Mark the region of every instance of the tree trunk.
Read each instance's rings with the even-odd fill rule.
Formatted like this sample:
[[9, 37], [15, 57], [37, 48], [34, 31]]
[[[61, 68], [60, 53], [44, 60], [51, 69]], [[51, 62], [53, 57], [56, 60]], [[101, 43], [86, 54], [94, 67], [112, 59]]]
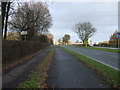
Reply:
[[8, 20], [8, 16], [10, 8], [10, 6], [11, 2], [8, 2], [7, 10], [6, 15], [5, 26], [4, 39], [8, 38], [7, 37], [7, 28]]
[[86, 48], [88, 44], [88, 40], [85, 40], [86, 41], [84, 41]]
[[6, 6], [7, 2], [3, 2], [1, 3], [2, 13], [2, 37], [3, 35], [4, 23], [5, 16], [6, 10]]
[[87, 42], [88, 40], [85, 41], [85, 45], [87, 48]]
[[83, 41], [83, 46], [85, 46], [85, 41]]

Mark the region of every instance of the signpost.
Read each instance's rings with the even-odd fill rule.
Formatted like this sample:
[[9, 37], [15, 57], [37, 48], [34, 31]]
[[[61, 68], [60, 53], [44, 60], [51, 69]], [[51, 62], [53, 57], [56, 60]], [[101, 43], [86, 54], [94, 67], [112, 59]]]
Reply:
[[23, 40], [26, 40], [26, 35], [28, 34], [27, 31], [22, 31], [21, 34], [23, 36]]
[[120, 41], [119, 43], [120, 36], [120, 33], [118, 33], [117, 32], [116, 37], [118, 40], [118, 47], [119, 49], [119, 45]]
[[120, 33], [117, 33], [116, 36], [117, 39], [120, 39]]

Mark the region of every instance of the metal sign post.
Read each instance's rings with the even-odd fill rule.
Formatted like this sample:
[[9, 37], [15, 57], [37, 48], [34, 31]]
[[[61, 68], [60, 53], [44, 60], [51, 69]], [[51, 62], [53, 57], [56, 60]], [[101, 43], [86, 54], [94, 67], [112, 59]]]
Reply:
[[120, 33], [118, 33], [117, 32], [116, 37], [118, 40], [118, 47], [119, 49], [119, 45], [120, 41], [119, 43], [120, 36]]
[[119, 47], [119, 38], [118, 40], [118, 49]]
[[23, 40], [26, 40], [26, 35], [29, 33], [26, 31], [22, 31], [21, 34], [23, 36]]

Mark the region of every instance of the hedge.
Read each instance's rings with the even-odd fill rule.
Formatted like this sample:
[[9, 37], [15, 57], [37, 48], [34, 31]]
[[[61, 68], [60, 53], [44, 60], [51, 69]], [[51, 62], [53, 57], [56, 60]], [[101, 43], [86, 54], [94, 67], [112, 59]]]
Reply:
[[11, 60], [15, 60], [25, 56], [29, 55], [38, 51], [47, 47], [48, 46], [50, 45], [46, 43], [41, 43], [37, 41], [17, 41], [3, 40], [2, 43], [2, 61], [3, 65], [5, 63], [11, 62]]

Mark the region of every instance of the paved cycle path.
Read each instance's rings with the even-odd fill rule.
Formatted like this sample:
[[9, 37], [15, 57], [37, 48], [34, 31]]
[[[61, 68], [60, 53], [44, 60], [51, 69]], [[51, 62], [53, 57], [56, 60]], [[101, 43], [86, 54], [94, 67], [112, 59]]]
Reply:
[[28, 76], [37, 65], [41, 62], [48, 52], [49, 50], [49, 46], [44, 52], [32, 57], [32, 58], [15, 66], [15, 67], [9, 69], [2, 73], [2, 87], [5, 88], [16, 88], [19, 84], [21, 82], [27, 79]]
[[46, 83], [49, 88], [108, 88], [108, 86], [101, 83], [99, 77], [92, 71], [87, 68], [75, 58], [69, 54], [62, 50], [58, 47], [55, 47], [55, 54], [53, 60], [53, 62], [48, 72], [48, 78], [46, 82]]

